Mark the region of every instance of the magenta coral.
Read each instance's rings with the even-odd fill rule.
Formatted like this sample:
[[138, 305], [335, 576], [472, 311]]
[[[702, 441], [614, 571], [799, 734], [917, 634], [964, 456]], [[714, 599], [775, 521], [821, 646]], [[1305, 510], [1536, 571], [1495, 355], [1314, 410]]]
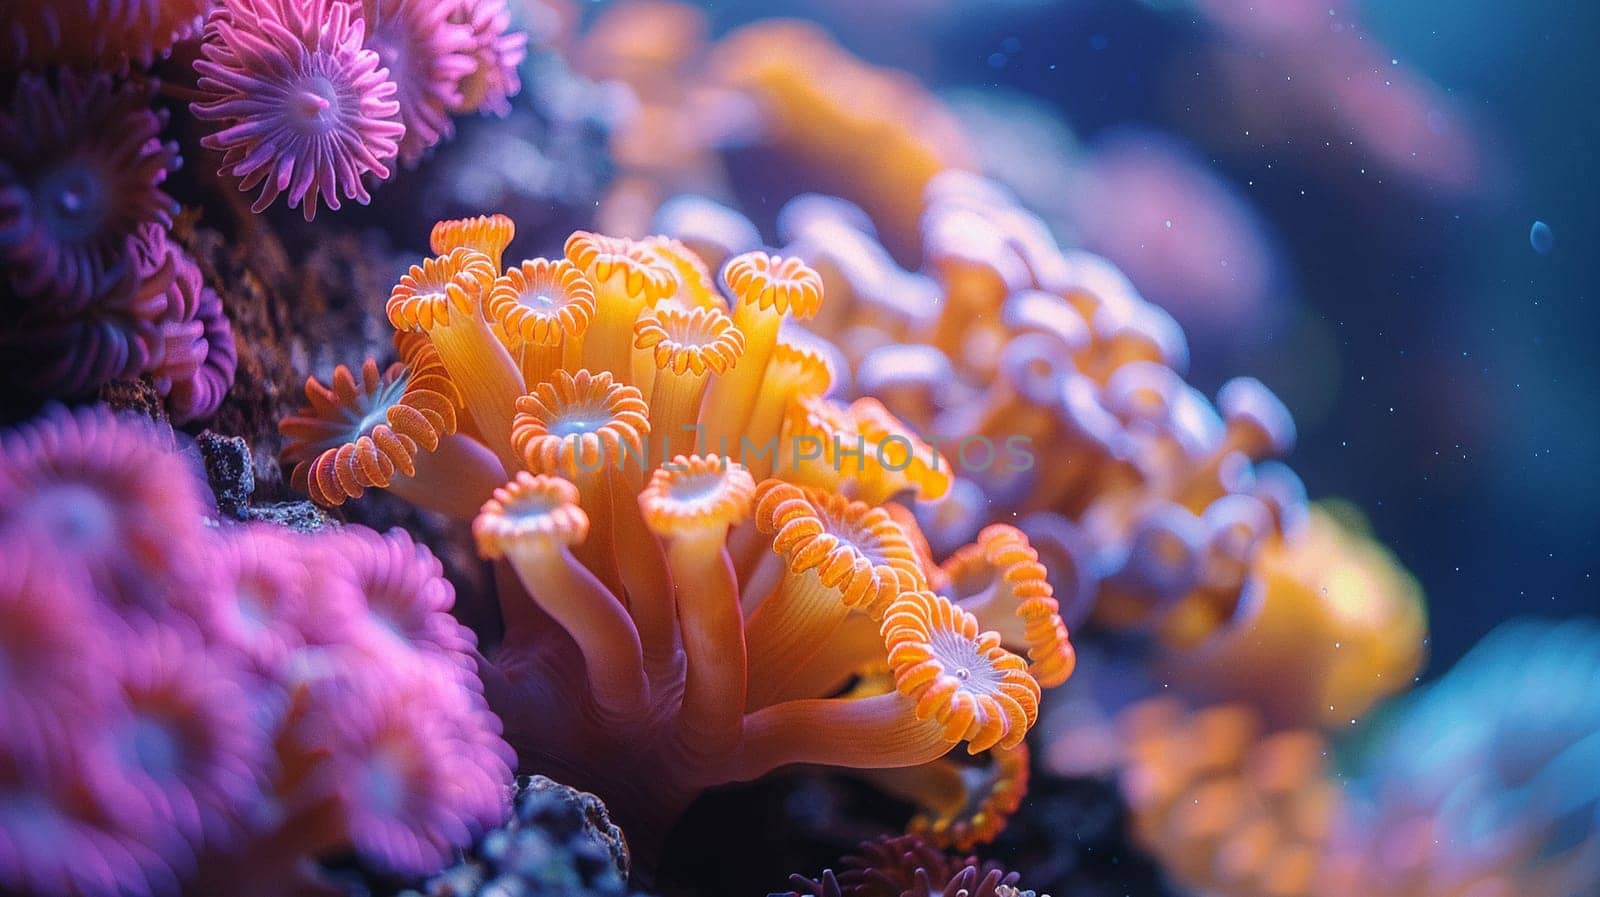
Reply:
[[180, 579], [192, 573], [188, 553], [200, 534], [200, 502], [193, 476], [178, 457], [162, 448], [150, 427], [99, 409], [72, 414], [59, 410], [0, 437], [0, 536], [27, 534], [72, 558], [75, 565], [88, 571], [96, 588], [114, 599], [152, 609], [163, 603]]
[[190, 105], [196, 117], [228, 125], [203, 139], [204, 146], [225, 152], [222, 171], [240, 179], [241, 190], [262, 189], [253, 209], [260, 213], [286, 192], [290, 208], [301, 207], [307, 221], [314, 218], [319, 202], [337, 211], [342, 196], [366, 204], [371, 198], [361, 178], [368, 174], [385, 179], [407, 128], [400, 121], [396, 87], [374, 51], [364, 47], [365, 27], [360, 10], [347, 0], [235, 0], [210, 18], [200, 60], [195, 62], [199, 89], [206, 99]]
[[27, 740], [29, 749], [43, 751], [55, 731], [71, 720], [63, 718], [64, 711], [100, 704], [109, 690], [104, 684], [80, 675], [86, 658], [104, 657], [107, 636], [97, 624], [93, 597], [82, 577], [62, 565], [33, 542], [14, 534], [0, 538], [0, 672], [5, 677], [0, 693], [0, 715], [15, 740]]
[[415, 543], [404, 530], [394, 529], [383, 535], [367, 530], [353, 530], [325, 539], [324, 551], [348, 563], [350, 579], [364, 598], [366, 632], [402, 647], [410, 647], [469, 671], [475, 667], [475, 638], [448, 613], [454, 604], [454, 589], [444, 576], [441, 564], [427, 549]]
[[383, 536], [359, 528], [308, 536], [261, 525], [203, 528], [197, 479], [173, 450], [171, 432], [102, 410], [56, 411], [0, 438], [0, 755], [0, 891], [76, 897], [228, 892], [239, 881], [251, 881], [265, 893], [311, 893], [316, 858], [356, 850], [363, 860], [394, 871], [425, 874], [502, 817], [514, 760], [476, 680], [473, 636], [448, 615], [455, 596], [433, 556], [402, 533]]
[[47, 751], [31, 750], [19, 743], [20, 727], [0, 726], [0, 889], [8, 893], [97, 897], [175, 892], [177, 876], [156, 850], [134, 835], [141, 819], [103, 800], [113, 782], [106, 756], [70, 739], [57, 740]]
[[456, 11], [451, 14], [451, 21], [465, 23], [471, 30], [471, 55], [476, 63], [476, 69], [462, 81], [460, 86], [461, 98], [455, 112], [481, 111], [504, 117], [511, 112], [510, 99], [521, 89], [518, 67], [526, 57], [528, 39], [526, 33], [511, 31], [511, 14], [506, 0], [458, 0]]
[[451, 847], [466, 844], [472, 836], [501, 821], [508, 806], [512, 757], [501, 741], [474, 737], [474, 731], [498, 727], [485, 707], [423, 665], [340, 664], [338, 673], [309, 682], [302, 707], [286, 730], [289, 769], [304, 778], [298, 800], [313, 803], [330, 798], [337, 805], [342, 836], [376, 864], [401, 873], [416, 874], [439, 868], [448, 858]]
[[151, 366], [150, 373], [158, 392], [167, 399], [169, 412], [175, 423], [186, 423], [209, 416], [215, 412], [233, 381], [237, 363], [237, 354], [231, 326], [223, 310], [220, 296], [204, 284], [198, 264], [175, 246], [169, 246], [167, 251], [172, 269], [171, 281], [166, 293], [166, 306], [159, 323], [161, 338], [159, 360]]
[[127, 265], [123, 273], [85, 308], [73, 311], [53, 302], [35, 300], [22, 309], [15, 327], [0, 336], [0, 347], [14, 353], [19, 362], [9, 373], [30, 393], [50, 397], [82, 397], [111, 381], [148, 374], [176, 422], [187, 423], [213, 414], [232, 384], [238, 360], [230, 326], [217, 293], [205, 286], [196, 263], [171, 242], [161, 223], [147, 222], [125, 244]]
[[119, 773], [158, 826], [177, 833], [194, 849], [232, 850], [243, 833], [246, 813], [261, 801], [262, 777], [270, 751], [264, 715], [260, 713], [250, 689], [265, 686], [244, 676], [239, 656], [226, 650], [208, 650], [193, 627], [166, 625], [137, 641], [119, 643], [118, 683], [123, 700], [102, 731], [119, 763]]
[[159, 139], [166, 115], [150, 109], [148, 89], [132, 83], [116, 84], [109, 75], [61, 72], [52, 77], [22, 74], [0, 116], [0, 257], [12, 285], [22, 296], [48, 299], [66, 311], [80, 311], [130, 273], [129, 240], [146, 221], [169, 224], [173, 201], [160, 189], [169, 172], [178, 167], [177, 145]]
[[68, 398], [85, 396], [114, 379], [138, 376], [161, 351], [158, 319], [166, 305], [159, 279], [145, 280], [142, 268], [137, 271], [81, 312], [63, 317], [53, 316], [49, 307], [34, 306], [23, 310], [14, 327], [0, 335], [0, 348], [17, 361], [14, 369], [7, 371], [27, 392], [43, 396]]
[[449, 112], [461, 104], [460, 81], [474, 72], [474, 40], [470, 28], [449, 19], [456, 4], [445, 0], [362, 0], [366, 29], [365, 46], [376, 53], [398, 88], [395, 95], [405, 132], [399, 146], [400, 161], [409, 167], [417, 164], [428, 150], [455, 132]]
[[168, 52], [175, 43], [197, 34], [207, 12], [214, 6], [214, 0], [115, 0], [106, 3], [93, 0], [35, 0], [0, 5], [0, 64], [19, 67], [62, 64], [110, 70], [129, 62], [145, 65]]
[[262, 524], [233, 528], [220, 533], [209, 548], [213, 564], [211, 587], [214, 599], [200, 601], [195, 615], [211, 640], [230, 645], [268, 674], [278, 674], [296, 652], [309, 645], [337, 644], [347, 642], [358, 615], [359, 596], [351, 584], [336, 576], [316, 576], [307, 560], [302, 538], [281, 528]]
[[151, 380], [157, 391], [164, 396], [170, 395], [175, 383], [191, 380], [198, 374], [207, 354], [207, 345], [204, 335], [205, 323], [198, 319], [201, 287], [197, 278], [192, 280], [184, 276], [193, 262], [172, 251], [168, 287], [165, 294], [166, 305], [159, 321], [160, 342], [154, 363], [150, 367]]

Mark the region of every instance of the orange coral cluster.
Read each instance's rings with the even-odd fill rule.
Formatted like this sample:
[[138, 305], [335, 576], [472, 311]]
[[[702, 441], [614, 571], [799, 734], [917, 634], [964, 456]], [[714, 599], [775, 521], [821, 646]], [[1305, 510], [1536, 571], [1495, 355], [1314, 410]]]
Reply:
[[948, 488], [948, 464], [879, 404], [828, 399], [833, 369], [790, 325], [823, 306], [823, 280], [799, 259], [751, 252], [728, 261], [717, 285], [695, 253], [670, 238], [627, 240], [579, 231], [567, 241], [563, 258], [502, 264], [514, 225], [495, 216], [436, 227], [430, 256], [399, 280], [387, 305], [402, 360], [383, 374], [368, 360], [359, 379], [341, 367], [329, 387], [311, 379], [306, 411], [282, 424], [295, 477], [319, 501], [334, 505], [380, 487], [471, 524], [481, 553], [495, 562], [505, 634], [487, 688], [526, 764], [602, 794], [646, 850], [698, 790], [800, 762], [862, 768], [926, 767], [964, 741], [970, 754], [995, 751], [984, 773], [963, 778], [951, 767], [928, 768], [922, 801], [941, 815], [919, 825], [953, 843], [991, 838], [1018, 802], [1025, 779], [1022, 740], [1037, 718], [1041, 691], [1070, 676], [1074, 656], [1043, 566], [1020, 530], [995, 525], [942, 567], [934, 564], [916, 520], [900, 503]]
[[726, 193], [728, 173], [716, 152], [723, 146], [755, 147], [777, 154], [785, 170], [811, 188], [857, 195], [890, 235], [911, 237], [921, 212], [923, 188], [934, 175], [951, 167], [972, 167], [973, 155], [953, 115], [908, 74], [870, 65], [841, 48], [818, 26], [798, 20], [766, 20], [748, 25], [709, 46], [704, 13], [686, 4], [645, 0], [613, 5], [598, 19], [575, 56], [589, 76], [627, 82], [640, 105], [614, 136], [613, 151], [622, 170], [602, 211], [602, 225], [615, 232], [643, 234], [657, 204], [679, 192]]
[[[1309, 512], [1299, 479], [1275, 459], [1292, 448], [1295, 430], [1287, 410], [1261, 382], [1242, 377], [1225, 384], [1212, 402], [1184, 381], [1188, 353], [1181, 330], [1105, 259], [1059, 246], [1045, 225], [996, 184], [959, 172], [944, 172], [929, 183], [918, 271], [902, 269], [879, 241], [863, 211], [842, 200], [808, 195], [790, 202], [777, 217], [785, 251], [817, 269], [832, 300], [808, 326], [818, 345], [852, 374], [849, 388], [947, 461], [939, 488], [925, 490], [915, 512], [935, 554], [953, 551], [993, 520], [1014, 522], [1046, 562], [1068, 621], [1087, 618], [1109, 629], [1146, 632], [1162, 646], [1161, 660], [1208, 699], [1256, 700], [1279, 723], [1297, 725], [1348, 722], [1381, 697], [1405, 688], [1421, 661], [1425, 623], [1416, 586], [1380, 548], [1326, 514]], [[812, 430], [832, 428], [824, 408], [807, 417]], [[694, 216], [676, 216], [682, 235], [698, 232]]]
[[[853, 375], [848, 390], [877, 400], [940, 448], [972, 439], [991, 443], [973, 458], [951, 458], [962, 470], [944, 499], [917, 509], [935, 551], [951, 552], [991, 519], [1018, 520], [1050, 565], [1070, 619], [1093, 608], [1097, 624], [1154, 632], [1179, 667], [1214, 695], [1234, 655], [1270, 636], [1269, 654], [1295, 664], [1263, 679], [1294, 684], [1220, 695], [1265, 700], [1274, 717], [1293, 724], [1345, 721], [1405, 685], [1420, 663], [1424, 623], [1413, 584], [1387, 559], [1331, 525], [1306, 527], [1305, 492], [1292, 472], [1271, 460], [1293, 447], [1293, 420], [1265, 386], [1244, 377], [1227, 384], [1212, 403], [1183, 381], [1188, 352], [1178, 326], [1104, 259], [1058, 246], [1046, 226], [999, 186], [963, 173], [963, 140], [936, 102], [851, 59], [809, 24], [768, 21], [739, 30], [708, 50], [703, 17], [678, 3], [621, 3], [595, 23], [583, 53], [594, 75], [624, 80], [640, 95], [641, 113], [620, 138], [626, 174], [610, 200], [611, 219], [638, 231], [652, 211], [660, 225], [720, 264], [722, 254], [760, 239], [739, 213], [695, 197], [661, 201], [674, 190], [726, 196], [733, 191], [711, 145], [754, 145], [778, 151], [778, 166], [805, 181], [818, 166], [840, 175], [828, 185], [866, 207], [810, 195], [796, 199], [778, 215], [779, 241], [818, 270], [832, 299], [809, 328], [829, 339]], [[1358, 602], [1320, 593], [1329, 581], [1361, 581], [1375, 597]], [[824, 407], [807, 415], [807, 432], [839, 431]], [[1307, 616], [1318, 624], [1264, 633], [1274, 620]], [[896, 159], [894, 172], [857, 156], [869, 148], [874, 158]], [[921, 271], [903, 270], [895, 256], [921, 258]], [[1070, 458], [1069, 463], [1026, 463], [1048, 453]], [[626, 146], [635, 138], [640, 162], [630, 168]], [[1243, 658], [1264, 672], [1273, 657]]]
[[1311, 729], [1265, 732], [1260, 716], [1246, 704], [1217, 705], [1190, 712], [1170, 699], [1152, 699], [1124, 714], [1125, 762], [1120, 778], [1130, 808], [1134, 836], [1157, 857], [1171, 878], [1196, 891], [1240, 897], [1311, 897], [1325, 894], [1321, 871], [1341, 806], [1341, 790], [1326, 774], [1326, 740]]
[[[1295, 430], [1286, 409], [1256, 380], [1235, 379], [1210, 402], [1182, 380], [1188, 354], [1179, 328], [1102, 258], [1058, 246], [1043, 224], [993, 183], [950, 172], [930, 184], [919, 271], [903, 270], [879, 241], [863, 211], [842, 200], [810, 196], [792, 201], [777, 218], [785, 251], [816, 267], [832, 300], [807, 327], [852, 376], [850, 387], [945, 457], [950, 477], [913, 508], [932, 553], [954, 551], [934, 576], [954, 596], [995, 578], [1004, 544], [979, 527], [996, 518], [1014, 522], [1051, 570], [1051, 609], [1114, 630], [1143, 632], [1157, 644], [1152, 670], [1195, 701], [1224, 703], [1191, 717], [1162, 702], [1135, 711], [1132, 738], [1103, 738], [1098, 752], [1120, 770], [1141, 839], [1184, 883], [1230, 895], [1350, 897], [1327, 884], [1336, 870], [1328, 850], [1339, 790], [1322, 767], [1326, 728], [1346, 728], [1379, 700], [1409, 687], [1423, 660], [1427, 624], [1419, 588], [1349, 511], [1307, 504], [1303, 486], [1275, 457], [1291, 448]], [[869, 774], [875, 783], [920, 805], [914, 828], [961, 849], [992, 836], [991, 819], [1004, 820], [1026, 787], [1027, 756], [994, 752], [987, 764], [937, 763]], [[683, 238], [712, 230], [680, 214], [675, 221]], [[1085, 746], [1053, 744], [1052, 753], [1096, 753]], [[814, 430], [828, 427], [825, 407], [809, 417]], [[970, 566], [988, 547], [988, 572]], [[1080, 724], [1066, 739], [1097, 734]]]

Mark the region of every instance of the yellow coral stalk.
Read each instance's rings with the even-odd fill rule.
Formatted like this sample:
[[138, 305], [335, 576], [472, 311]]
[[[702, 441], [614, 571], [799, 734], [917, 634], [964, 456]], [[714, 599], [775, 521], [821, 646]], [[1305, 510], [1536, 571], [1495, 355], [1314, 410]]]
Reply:
[[724, 281], [737, 298], [732, 321], [745, 338], [745, 357], [729, 376], [718, 379], [709, 391], [704, 422], [709, 448], [715, 451], [737, 450], [751, 415], [770, 360], [778, 342], [779, 326], [791, 310], [798, 320], [814, 316], [822, 301], [822, 283], [816, 272], [797, 259], [752, 252], [731, 259], [723, 271]]
[[655, 254], [635, 242], [582, 231], [570, 236], [565, 245], [566, 258], [587, 276], [595, 288], [596, 311], [594, 320], [583, 344], [580, 360], [583, 367], [593, 371], [608, 371], [622, 384], [633, 385], [631, 361], [634, 325], [644, 310], [676, 291], [677, 277]]
[[728, 528], [749, 514], [754, 482], [741, 466], [715, 455], [687, 457], [680, 455], [655, 473], [638, 500], [649, 528], [666, 543], [674, 597], [687, 668], [679, 723], [689, 744], [728, 748], [740, 737], [745, 701], [747, 656], [737, 580], [725, 546]]
[[414, 265], [394, 288], [386, 306], [389, 319], [397, 329], [426, 333], [454, 383], [461, 392], [466, 407], [487, 445], [503, 461], [507, 472], [518, 469], [518, 459], [509, 442], [514, 401], [523, 391], [523, 381], [515, 363], [483, 315], [483, 304], [497, 275], [490, 257], [468, 248], [459, 248], [444, 256], [428, 259], [421, 266]]
[[650, 465], [658, 466], [667, 459], [704, 450], [704, 446], [696, 446], [697, 427], [706, 386], [713, 376], [724, 376], [737, 367], [744, 352], [744, 338], [724, 313], [713, 309], [664, 306], [645, 315], [635, 324], [634, 346], [652, 358], [653, 375], [650, 396], [652, 427]]
[[[572, 555], [568, 547], [583, 542], [589, 530], [589, 519], [577, 505], [578, 491], [570, 483], [559, 478], [520, 472], [517, 478], [495, 492], [474, 523], [474, 533], [484, 558], [508, 558], [532, 598], [579, 642], [590, 682], [602, 711], [622, 718], [642, 710], [647, 696], [640, 640], [627, 611], [593, 574]], [[525, 615], [514, 608], [507, 610], [508, 629], [514, 638]]]

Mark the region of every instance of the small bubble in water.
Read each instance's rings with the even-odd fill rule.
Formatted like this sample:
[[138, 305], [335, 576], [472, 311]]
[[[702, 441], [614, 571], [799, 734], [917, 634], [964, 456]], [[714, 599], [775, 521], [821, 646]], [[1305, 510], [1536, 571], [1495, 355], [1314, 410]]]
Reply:
[[1532, 248], [1538, 253], [1542, 255], [1550, 253], [1553, 248], [1554, 239], [1553, 232], [1549, 225], [1541, 220], [1536, 220], [1531, 227], [1529, 237]]

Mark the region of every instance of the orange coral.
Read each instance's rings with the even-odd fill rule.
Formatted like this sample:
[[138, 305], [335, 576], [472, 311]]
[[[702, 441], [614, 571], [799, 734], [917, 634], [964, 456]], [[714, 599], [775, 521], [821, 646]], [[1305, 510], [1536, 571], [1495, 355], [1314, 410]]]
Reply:
[[524, 391], [520, 372], [484, 316], [483, 306], [499, 271], [489, 256], [469, 248], [461, 247], [412, 267], [394, 288], [387, 304], [387, 316], [397, 330], [425, 333], [459, 391], [478, 431], [509, 469], [515, 469], [507, 440], [513, 399]]
[[437, 222], [430, 234], [430, 248], [435, 256], [448, 255], [456, 249], [468, 249], [481, 253], [489, 258], [493, 266], [498, 269], [501, 265], [503, 252], [515, 236], [515, 224], [508, 216], [497, 214], [466, 219], [448, 220]]
[[822, 285], [816, 272], [797, 259], [777, 257], [759, 251], [742, 254], [726, 263], [722, 277], [737, 298], [733, 311], [733, 321], [744, 335], [746, 363], [735, 367], [730, 376], [717, 379], [707, 396], [706, 437], [711, 444], [719, 446], [744, 436], [759, 442], [773, 434], [747, 432], [764, 376], [777, 345], [780, 326], [789, 314], [798, 319], [813, 317], [821, 303]]
[[1207, 892], [1252, 897], [1308, 897], [1315, 894], [1329, 838], [1340, 813], [1341, 795], [1325, 768], [1326, 741], [1320, 734], [1305, 729], [1264, 733], [1260, 718], [1245, 705], [1218, 705], [1191, 712], [1171, 700], [1157, 699], [1137, 705], [1123, 717], [1126, 758], [1120, 777], [1136, 838], [1161, 861], [1167, 872], [1184, 885]]
[[[506, 637], [494, 655], [489, 691], [524, 759], [604, 795], [648, 849], [698, 790], [798, 762], [881, 769], [931, 763], [965, 740], [973, 752], [995, 750], [993, 800], [977, 799], [971, 820], [944, 826], [965, 842], [994, 836], [1022, 785], [1011, 762], [1037, 716], [1041, 683], [1000, 632], [982, 632], [977, 617], [927, 589], [933, 566], [915, 520], [877, 506], [887, 495], [939, 489], [937, 455], [881, 406], [862, 403], [839, 412], [852, 437], [902, 441], [912, 457], [893, 456], [890, 468], [840, 471], [841, 494], [805, 485], [775, 449], [785, 420], [830, 388], [833, 367], [810, 343], [779, 336], [784, 321], [815, 314], [824, 298], [817, 272], [793, 258], [752, 252], [725, 264], [721, 280], [736, 298], [730, 315], [693, 250], [667, 239], [630, 241], [580, 231], [567, 241], [564, 260], [529, 259], [501, 273], [495, 260], [514, 233], [509, 220], [496, 216], [435, 227], [435, 256], [412, 268], [393, 291], [387, 308], [407, 360], [383, 379], [370, 361], [364, 389], [345, 371], [330, 390], [313, 383], [312, 410], [284, 425], [308, 471], [302, 479], [319, 501], [345, 500], [370, 487], [388, 488], [472, 523], [480, 554], [496, 563]], [[1027, 605], [1029, 622], [1065, 634], [1043, 600]], [[733, 437], [729, 453], [709, 453], [687, 435]], [[352, 444], [342, 449], [315, 442], [321, 433], [341, 429]], [[1059, 683], [1065, 668], [1035, 659], [1032, 667]], [[447, 440], [472, 450], [465, 463], [443, 455]], [[758, 484], [746, 461], [776, 475]], [[420, 416], [439, 433], [407, 429]], [[405, 400], [436, 414], [412, 414]]]
[[869, 498], [881, 501], [908, 491], [916, 493], [920, 498], [932, 501], [942, 498], [949, 490], [953, 477], [950, 465], [937, 451], [910, 428], [906, 426], [875, 398], [864, 397], [852, 403], [849, 411], [859, 437], [868, 445], [877, 447], [872, 468], [872, 484], [868, 491]]
[[659, 256], [633, 241], [580, 231], [569, 237], [564, 250], [567, 258], [592, 281], [598, 297], [594, 332], [584, 343], [581, 359], [583, 365], [593, 370], [614, 372], [623, 383], [632, 383], [632, 369], [629, 363], [632, 329], [639, 315], [648, 307], [676, 291], [677, 280], [673, 270], [664, 264]]
[[[496, 465], [469, 440], [457, 435], [457, 412], [461, 399], [430, 344], [414, 344], [405, 359], [381, 374], [376, 363], [369, 359], [362, 367], [359, 383], [348, 367], [337, 366], [328, 386], [311, 377], [305, 386], [309, 407], [304, 413], [283, 419], [279, 427], [285, 438], [284, 458], [296, 464], [290, 481], [321, 504], [336, 505], [362, 496], [367, 488], [388, 488], [423, 506], [461, 515], [477, 502], [477, 493], [469, 483], [476, 476], [477, 488], [494, 485]], [[462, 488], [443, 493], [416, 485], [418, 477], [429, 483], [445, 469], [455, 481], [468, 481]]]
[[941, 566], [959, 605], [975, 614], [981, 622], [1001, 633], [1009, 646], [1031, 658], [1030, 672], [1046, 687], [1064, 683], [1074, 669], [1075, 657], [1044, 567], [1020, 530], [1000, 523], [983, 529], [976, 543], [958, 551]]
[[[1145, 635], [1183, 686], [1210, 699], [1253, 700], [1284, 724], [1343, 723], [1407, 683], [1420, 657], [1425, 626], [1414, 590], [1392, 563], [1309, 525], [1304, 488], [1275, 458], [1291, 450], [1296, 432], [1287, 409], [1261, 382], [1237, 377], [1209, 400], [1183, 380], [1188, 352], [1178, 326], [1104, 259], [1059, 246], [1044, 225], [1000, 186], [960, 171], [943, 171], [928, 181], [919, 272], [904, 270], [878, 240], [859, 207], [825, 196], [796, 198], [778, 214], [788, 252], [812, 265], [831, 299], [805, 336], [809, 346], [833, 346], [843, 365], [831, 380], [861, 397], [848, 406], [837, 396], [798, 393], [786, 406], [778, 465], [791, 478], [877, 503], [913, 489], [921, 500], [910, 506], [937, 557], [977, 538], [984, 526], [1000, 520], [1028, 535], [1032, 552], [1049, 561], [1052, 616]], [[1066, 638], [1016, 618], [1006, 644], [1030, 654], [1043, 681], [1070, 671], [1070, 658], [1050, 648]], [[1322, 579], [1367, 582], [1378, 597], [1364, 603], [1321, 588]], [[901, 435], [913, 446], [878, 459], [861, 444], [883, 446]]]
[[577, 268], [565, 260], [534, 259], [510, 268], [493, 283], [484, 311], [500, 330], [512, 352], [518, 359], [524, 383], [536, 383], [546, 379], [563, 366], [569, 353], [575, 358], [596, 311], [596, 300], [593, 287]]
[[637, 389], [616, 384], [608, 371], [595, 375], [581, 369], [574, 375], [560, 369], [551, 380], [537, 385], [533, 392], [518, 399], [511, 440], [530, 470], [576, 478], [580, 472], [622, 466], [625, 455], [643, 456], [642, 436], [649, 431], [648, 409]]
[[648, 250], [655, 255], [676, 273], [680, 285], [673, 300], [690, 308], [699, 307], [727, 311], [727, 302], [718, 292], [706, 261], [692, 249], [675, 238], [657, 235], [641, 241]]
[[996, 748], [986, 752], [980, 764], [953, 754], [919, 767], [869, 771], [864, 777], [875, 785], [918, 806], [920, 812], [909, 822], [908, 830], [939, 848], [965, 850], [993, 841], [1019, 807], [1028, 789], [1030, 752], [1025, 742], [1010, 749]]
[[727, 375], [739, 362], [745, 351], [744, 335], [721, 310], [697, 306], [688, 310], [666, 305], [640, 317], [635, 324], [634, 348], [640, 352], [634, 358], [635, 380], [649, 385], [652, 415], [658, 428], [652, 444], [651, 464], [695, 452], [702, 403], [711, 378]]
[[970, 167], [973, 155], [955, 117], [911, 76], [870, 65], [843, 50], [818, 26], [797, 21], [768, 21], [748, 26], [729, 35], [712, 50], [707, 67], [715, 82], [752, 98], [764, 115], [762, 138], [823, 192], [842, 192], [856, 197], [890, 235], [909, 238], [923, 209], [923, 192], [929, 180], [945, 169]]
[[848, 676], [851, 669], [835, 669], [825, 661], [830, 654], [839, 657], [835, 635], [857, 612], [875, 623], [904, 590], [923, 586], [907, 535], [883, 510], [822, 491], [768, 479], [758, 490], [755, 514], [758, 531], [771, 536], [771, 549], [781, 562], [775, 590], [749, 611], [745, 634], [754, 651], [749, 665], [749, 705], [758, 708], [794, 693], [815, 690], [794, 685], [797, 676], [809, 686], [812, 678], [799, 676], [809, 664], [831, 682]]
[[682, 190], [725, 191], [729, 173], [715, 151], [718, 138], [731, 134], [779, 157], [807, 188], [856, 195], [903, 248], [912, 242], [928, 181], [945, 168], [973, 166], [975, 157], [953, 114], [908, 75], [868, 64], [841, 48], [819, 27], [796, 20], [769, 20], [747, 25], [708, 47], [704, 14], [685, 4], [662, 2], [617, 3], [597, 19], [576, 55], [591, 77], [623, 81], [639, 96], [639, 110], [614, 136], [614, 151], [622, 171], [602, 207], [601, 218], [609, 230], [642, 235], [656, 205]]
[[1423, 661], [1426, 619], [1419, 586], [1350, 514], [1314, 506], [1301, 533], [1292, 538], [1269, 540], [1252, 564], [1247, 611], [1239, 622], [1192, 650], [1172, 652], [1165, 661], [1171, 673], [1196, 693], [1252, 702], [1274, 720], [1287, 724], [1345, 726], [1365, 713], [1378, 700], [1409, 688]]
[[1006, 749], [1015, 748], [1037, 717], [1040, 688], [1021, 659], [1001, 648], [997, 633], [979, 633], [977, 619], [942, 597], [926, 591], [907, 592], [886, 612], [883, 629], [898, 692], [915, 702], [918, 719], [935, 719], [952, 740], [967, 739], [972, 754], [997, 746]]

